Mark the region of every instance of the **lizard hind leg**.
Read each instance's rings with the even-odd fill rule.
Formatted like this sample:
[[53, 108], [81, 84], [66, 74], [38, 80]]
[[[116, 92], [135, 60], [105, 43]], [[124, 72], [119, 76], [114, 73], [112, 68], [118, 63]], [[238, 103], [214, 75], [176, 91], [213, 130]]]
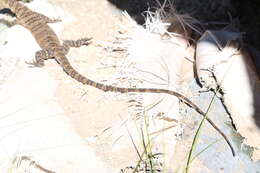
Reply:
[[81, 38], [83, 39], [73, 40], [64, 40], [62, 47], [63, 47], [65, 53], [66, 55], [71, 47], [75, 47], [78, 48], [76, 47], [86, 46], [90, 44], [91, 43], [91, 39], [93, 38]]
[[40, 67], [44, 66], [44, 60], [50, 59], [54, 57], [54, 51], [50, 49], [46, 49], [48, 50], [40, 50], [35, 53], [35, 61], [31, 62], [26, 62], [26, 63], [31, 65], [31, 67]]

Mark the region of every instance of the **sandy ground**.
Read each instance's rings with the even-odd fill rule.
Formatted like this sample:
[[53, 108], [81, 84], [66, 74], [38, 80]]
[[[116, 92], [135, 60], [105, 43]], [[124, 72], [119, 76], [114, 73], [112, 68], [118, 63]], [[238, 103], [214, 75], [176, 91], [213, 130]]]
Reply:
[[[120, 125], [123, 121], [119, 118], [125, 115], [128, 110], [128, 105], [123, 101], [104, 95], [104, 93], [88, 86], [83, 86], [66, 75], [55, 61], [47, 61], [44, 68], [29, 68], [25, 61], [31, 61], [34, 53], [39, 48], [28, 31], [19, 26], [14, 26], [10, 32], [12, 36], [7, 36], [8, 43], [3, 52], [2, 57], [8, 56], [13, 58], [17, 68], [13, 68], [14, 71], [9, 71], [1, 91], [1, 106], [4, 122], [1, 126], [6, 129], [1, 134], [7, 138], [1, 141], [4, 148], [2, 159], [6, 162], [2, 165], [3, 170], [10, 168], [10, 164], [6, 160], [12, 161], [17, 155], [24, 155], [28, 156], [38, 164], [49, 170], [57, 172], [119, 172], [124, 167], [136, 160], [136, 154], [133, 147], [129, 147], [130, 140], [129, 137], [117, 139], [125, 129], [123, 125], [115, 130], [118, 134], [113, 133], [107, 130], [104, 136], [104, 130]], [[48, 13], [48, 16], [62, 19], [62, 24], [53, 24], [61, 40], [72, 39], [78, 39], [84, 37], [93, 37], [93, 44], [89, 46], [71, 50], [68, 56], [73, 66], [83, 74], [94, 80], [110, 79], [107, 77], [112, 74], [115, 68], [99, 69], [101, 61], [105, 58], [101, 48], [97, 46], [99, 41], [108, 40], [116, 30], [116, 23], [120, 21], [120, 12], [118, 11], [105, 0], [87, 0], [82, 1], [64, 0], [56, 0], [51, 2], [53, 5], [52, 12]], [[22, 45], [18, 51], [11, 53], [10, 47], [19, 47], [18, 44]], [[44, 11], [43, 7], [37, 9], [37, 5], [31, 5], [38, 11]], [[116, 141], [120, 141], [122, 145], [118, 147]], [[20, 60], [15, 57], [26, 57]], [[29, 50], [26, 45], [32, 45]], [[4, 60], [2, 65], [6, 65]]]

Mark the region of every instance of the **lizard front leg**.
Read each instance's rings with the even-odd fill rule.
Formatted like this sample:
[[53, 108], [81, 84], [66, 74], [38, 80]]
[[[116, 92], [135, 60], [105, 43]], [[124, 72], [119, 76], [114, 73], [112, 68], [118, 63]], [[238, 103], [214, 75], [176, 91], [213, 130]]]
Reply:
[[86, 46], [90, 44], [91, 43], [91, 39], [93, 38], [81, 38], [83, 39], [73, 40], [66, 40], [64, 41], [62, 46], [64, 50], [65, 55], [66, 54], [68, 53], [70, 48], [73, 47], [80, 47], [85, 45]]
[[35, 61], [31, 62], [26, 62], [26, 63], [31, 65], [31, 67], [40, 67], [44, 66], [44, 60], [46, 60], [54, 57], [54, 51], [52, 49], [49, 49], [45, 50], [40, 50], [35, 53]]
[[52, 23], [61, 22], [61, 19], [57, 18], [55, 18], [53, 19], [46, 16], [42, 14], [34, 12], [35, 16], [36, 14], [39, 19], [40, 20], [44, 21], [47, 25], [47, 23]]
[[[55, 18], [53, 19], [46, 16], [37, 12], [31, 11], [27, 13], [30, 13], [29, 17], [31, 18], [29, 19], [33, 19], [34, 17], [34, 21], [36, 19], [40, 22], [47, 24], [50, 23], [54, 23], [62, 21], [58, 18]], [[24, 17], [20, 18], [24, 20], [26, 18]], [[23, 21], [23, 23], [25, 22], [29, 22], [27, 21]], [[19, 17], [18, 18], [19, 20]]]

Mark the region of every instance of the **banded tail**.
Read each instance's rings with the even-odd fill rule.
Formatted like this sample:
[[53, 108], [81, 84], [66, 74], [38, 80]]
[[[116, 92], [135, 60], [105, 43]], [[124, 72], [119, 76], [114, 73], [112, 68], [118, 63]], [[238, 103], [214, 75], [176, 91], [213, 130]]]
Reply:
[[191, 107], [206, 118], [207, 121], [212, 125], [214, 129], [220, 133], [220, 134], [225, 140], [229, 146], [231, 150], [233, 156], [235, 156], [235, 152], [230, 142], [226, 136], [215, 124], [211, 119], [207, 117], [205, 113], [196, 105], [186, 97], [181, 94], [174, 91], [165, 89], [147, 88], [129, 88], [117, 87], [109, 85], [106, 85], [89, 79], [77, 72], [69, 63], [67, 58], [58, 58], [56, 57], [61, 65], [65, 73], [69, 74], [68, 75], [82, 84], [91, 86], [101, 90], [105, 92], [109, 91], [113, 92], [126, 93], [130, 92], [143, 93], [162, 93], [172, 95], [176, 97], [182, 101], [187, 105]]

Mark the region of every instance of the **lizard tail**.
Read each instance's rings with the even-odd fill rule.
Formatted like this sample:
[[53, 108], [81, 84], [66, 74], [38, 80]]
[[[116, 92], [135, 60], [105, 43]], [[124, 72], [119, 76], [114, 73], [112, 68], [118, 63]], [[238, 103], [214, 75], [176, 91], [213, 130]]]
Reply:
[[233, 156], [235, 156], [235, 152], [229, 140], [225, 134], [219, 129], [211, 119], [207, 117], [205, 113], [195, 104], [186, 97], [179, 93], [171, 90], [166, 89], [146, 88], [130, 88], [118, 87], [110, 85], [106, 85], [89, 79], [77, 72], [69, 63], [67, 58], [60, 58], [63, 60], [58, 62], [60, 62], [63, 69], [68, 75], [82, 84], [91, 86], [101, 90], [105, 92], [109, 91], [113, 92], [126, 93], [130, 92], [143, 93], [162, 93], [172, 95], [176, 97], [183, 102], [194, 109], [200, 114], [204, 116], [206, 119], [212, 126], [225, 140], [229, 146], [231, 150]]
[[132, 88], [118, 87], [110, 85], [103, 84], [89, 79], [82, 75], [73, 68], [70, 64], [67, 58], [59, 58], [59, 62], [63, 68], [63, 69], [68, 75], [82, 84], [91, 86], [101, 90], [105, 92], [111, 91], [112, 92], [127, 93], [131, 92], [142, 93], [162, 93], [172, 95], [176, 97], [187, 104], [188, 105], [193, 108], [199, 113], [203, 115], [204, 114], [205, 114], [201, 109], [186, 97], [179, 93], [171, 90], [166, 89], [148, 88]]

